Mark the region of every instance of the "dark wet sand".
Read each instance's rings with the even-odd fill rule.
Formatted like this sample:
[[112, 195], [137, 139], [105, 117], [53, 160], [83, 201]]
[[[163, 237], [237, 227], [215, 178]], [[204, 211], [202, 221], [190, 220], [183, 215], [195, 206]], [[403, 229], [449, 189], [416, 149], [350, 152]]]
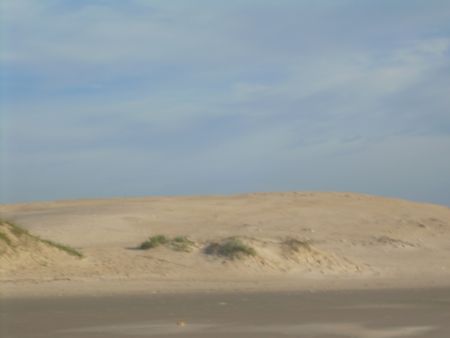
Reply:
[[[384, 338], [395, 337], [450, 337], [450, 289], [424, 289], [414, 290], [339, 291], [308, 293], [274, 293], [190, 294], [131, 296], [39, 299], [16, 299], [0, 300], [0, 334], [1, 338], [16, 337], [61, 337], [94, 337], [216, 337], [330, 337]], [[184, 321], [185, 325], [177, 325], [177, 321]]]

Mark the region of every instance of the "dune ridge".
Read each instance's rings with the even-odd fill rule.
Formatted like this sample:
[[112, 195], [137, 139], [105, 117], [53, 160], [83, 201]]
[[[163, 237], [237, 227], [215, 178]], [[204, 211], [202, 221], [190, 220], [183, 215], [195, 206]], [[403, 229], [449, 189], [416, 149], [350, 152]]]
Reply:
[[[400, 281], [405, 285], [433, 283], [445, 284], [450, 274], [450, 209], [443, 206], [351, 193], [292, 192], [288, 193], [267, 193], [226, 196], [155, 197], [43, 202], [0, 206], [0, 216], [21, 225], [32, 234], [56, 242], [67, 244], [83, 253], [83, 258], [74, 257], [42, 242], [24, 241], [16, 243], [14, 251], [4, 248], [0, 239], [0, 282], [8, 295], [20, 286], [21, 290], [47, 282], [64, 280], [81, 285], [102, 281], [102, 286], [120, 280], [120, 291], [125, 293], [131, 284], [176, 282], [180, 284], [200, 286], [210, 281], [219, 289], [240, 281], [252, 284], [256, 288], [266, 282], [281, 288], [284, 280], [299, 288], [319, 282], [331, 285], [341, 280], [373, 285], [375, 281], [384, 280], [386, 284], [395, 285]], [[229, 238], [236, 238], [256, 254], [228, 257], [207, 253], [206, 248], [213, 243], [220, 243]], [[185, 238], [192, 244], [188, 250], [175, 250], [173, 245], [163, 245], [147, 250], [140, 250], [139, 245], [148, 238], [159, 234], [171, 238]]]
[[51, 266], [62, 269], [65, 263], [72, 260], [76, 257], [80, 258], [83, 256], [77, 251], [70, 247], [51, 241], [39, 238], [31, 234], [26, 230], [10, 222], [0, 220], [0, 276], [7, 276], [15, 273], [20, 270], [39, 269], [42, 267]]

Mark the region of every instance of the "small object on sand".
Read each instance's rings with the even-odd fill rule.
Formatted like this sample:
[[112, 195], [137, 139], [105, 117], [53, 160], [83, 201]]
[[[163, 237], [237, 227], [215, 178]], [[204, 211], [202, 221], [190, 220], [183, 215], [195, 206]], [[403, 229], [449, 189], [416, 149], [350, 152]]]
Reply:
[[186, 321], [182, 320], [177, 320], [176, 324], [178, 324], [176, 325], [182, 327], [186, 325]]

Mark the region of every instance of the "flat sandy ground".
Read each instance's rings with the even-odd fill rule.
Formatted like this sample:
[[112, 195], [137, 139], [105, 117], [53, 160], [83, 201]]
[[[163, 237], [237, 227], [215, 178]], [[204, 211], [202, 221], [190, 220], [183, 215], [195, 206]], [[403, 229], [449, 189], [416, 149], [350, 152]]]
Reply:
[[[268, 193], [227, 196], [122, 198], [99, 200], [57, 201], [10, 205], [0, 205], [0, 217], [18, 224], [29, 230], [31, 234], [71, 246], [82, 252], [84, 257], [80, 259], [55, 248], [30, 241], [16, 241], [10, 229], [3, 228], [13, 245], [0, 241], [0, 290], [2, 298], [82, 295], [150, 294], [160, 292], [259, 291], [398, 288], [450, 286], [450, 209], [447, 207], [351, 193], [303, 193]], [[257, 252], [255, 256], [232, 259], [204, 253], [210, 243], [220, 243], [234, 235]], [[178, 251], [166, 245], [148, 250], [135, 249], [148, 237], [159, 234], [170, 237], [185, 236], [193, 243], [187, 251]]]
[[74, 297], [34, 299], [4, 299], [0, 308], [0, 336], [6, 338], [70, 338], [151, 337], [157, 338], [184, 337], [251, 338], [300, 337], [333, 338], [345, 337], [370, 338], [419, 337], [450, 338], [450, 289], [432, 289], [404, 290], [373, 290], [319, 292], [237, 293], [191, 294], [97, 297]]

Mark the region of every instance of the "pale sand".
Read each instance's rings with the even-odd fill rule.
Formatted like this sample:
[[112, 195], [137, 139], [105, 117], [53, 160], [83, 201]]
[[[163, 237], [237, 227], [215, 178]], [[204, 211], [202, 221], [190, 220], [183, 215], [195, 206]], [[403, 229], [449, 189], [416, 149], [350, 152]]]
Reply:
[[[31, 244], [0, 255], [0, 289], [3, 297], [58, 295], [102, 294], [240, 290], [248, 291], [449, 286], [450, 282], [450, 209], [446, 207], [351, 193], [263, 193], [232, 196], [183, 197], [160, 197], [46, 202], [0, 206], [0, 216], [21, 225], [35, 235], [72, 246], [80, 250], [86, 256], [80, 260], [54, 248]], [[255, 248], [257, 256], [234, 261], [205, 255], [203, 251], [207, 243], [237, 235], [245, 242]], [[187, 236], [196, 243], [191, 253], [177, 252], [164, 247], [144, 251], [133, 249], [149, 236], [157, 234]], [[296, 252], [289, 251], [282, 243], [287, 237], [309, 242], [309, 246]]]

